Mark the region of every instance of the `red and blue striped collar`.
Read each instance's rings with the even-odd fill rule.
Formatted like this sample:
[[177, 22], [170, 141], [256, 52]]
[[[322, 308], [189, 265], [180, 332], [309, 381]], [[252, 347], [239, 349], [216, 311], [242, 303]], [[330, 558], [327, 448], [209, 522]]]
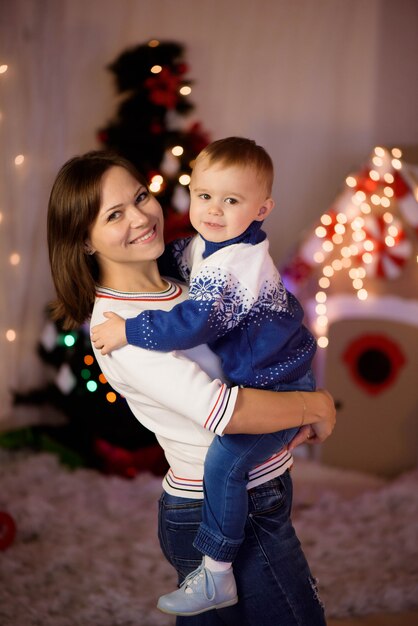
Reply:
[[99, 286], [96, 287], [96, 297], [117, 300], [142, 301], [169, 301], [178, 298], [183, 292], [182, 288], [177, 284], [167, 280], [167, 288], [159, 292], [125, 292], [119, 291], [105, 287]]

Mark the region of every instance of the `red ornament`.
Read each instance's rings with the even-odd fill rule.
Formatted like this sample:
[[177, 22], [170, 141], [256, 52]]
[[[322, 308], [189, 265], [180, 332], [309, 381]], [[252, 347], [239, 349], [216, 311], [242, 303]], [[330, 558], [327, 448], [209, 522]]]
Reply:
[[0, 511], [0, 550], [5, 550], [13, 543], [16, 533], [16, 525], [13, 518], [7, 512]]
[[343, 359], [347, 365], [350, 373], [358, 385], [371, 395], [375, 395], [383, 391], [392, 385], [398, 377], [402, 367], [406, 364], [406, 359], [400, 347], [393, 341], [384, 335], [377, 334], [361, 335], [348, 346], [343, 355]]

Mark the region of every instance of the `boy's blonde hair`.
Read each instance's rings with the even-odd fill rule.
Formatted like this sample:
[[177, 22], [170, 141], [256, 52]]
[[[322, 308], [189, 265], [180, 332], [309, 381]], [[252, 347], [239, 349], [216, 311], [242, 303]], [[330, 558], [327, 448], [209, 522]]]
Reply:
[[219, 163], [227, 167], [232, 166], [249, 167], [255, 169], [257, 174], [265, 185], [269, 196], [272, 190], [274, 175], [274, 169], [272, 159], [263, 147], [257, 145], [255, 141], [250, 139], [234, 136], [218, 140], [213, 142], [201, 151], [196, 159], [196, 163], [207, 158], [209, 165], [213, 165]]

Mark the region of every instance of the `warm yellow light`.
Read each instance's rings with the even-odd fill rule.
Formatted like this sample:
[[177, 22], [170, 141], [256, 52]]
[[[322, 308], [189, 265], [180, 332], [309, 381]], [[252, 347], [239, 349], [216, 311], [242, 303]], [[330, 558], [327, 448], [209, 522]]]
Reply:
[[25, 157], [21, 154], [17, 156], [16, 156], [14, 160], [15, 164], [16, 165], [20, 165], [24, 163]]
[[394, 194], [394, 190], [389, 186], [385, 186], [387, 187], [384, 187], [383, 191], [386, 196], [390, 198], [393, 197]]
[[180, 176], [178, 180], [181, 185], [185, 186], [189, 185], [191, 178], [188, 174], [184, 174]]
[[375, 170], [370, 170], [369, 172], [369, 176], [371, 180], [377, 181], [381, 178], [380, 177], [379, 173]]
[[371, 210], [371, 208], [369, 204], [367, 202], [363, 202], [362, 204], [361, 202], [360, 208], [363, 214], [370, 214]]
[[354, 188], [357, 184], [356, 178], [352, 176], [348, 176], [345, 181], [348, 187]]
[[326, 302], [327, 298], [327, 294], [323, 291], [318, 291], [315, 296], [315, 300], [319, 303], [323, 303]]
[[368, 296], [368, 293], [366, 289], [359, 289], [361, 290], [357, 291], [357, 297], [361, 300], [366, 300]]
[[363, 286], [363, 281], [359, 278], [357, 278], [353, 280], [353, 287], [357, 290], [361, 289]]
[[339, 259], [334, 259], [331, 264], [334, 271], [339, 271], [341, 270], [343, 266], [341, 260]]
[[325, 315], [319, 315], [316, 321], [317, 324], [320, 328], [324, 328], [328, 326], [328, 317]]
[[160, 42], [158, 40], [154, 39], [148, 42], [148, 46], [151, 47], [156, 47], [158, 46]]
[[332, 219], [330, 215], [328, 214], [323, 214], [320, 219], [321, 223], [326, 226], [330, 225], [332, 223]]
[[349, 247], [348, 246], [345, 246], [341, 249], [340, 253], [343, 258], [349, 258], [351, 255], [351, 251]]
[[357, 191], [354, 195], [352, 199], [353, 203], [357, 205], [359, 205], [366, 200], [366, 194], [362, 191]]
[[323, 238], [325, 237], [327, 233], [326, 229], [322, 226], [318, 226], [315, 230], [315, 233], [318, 238]]
[[364, 224], [364, 220], [361, 216], [354, 218], [351, 224], [351, 228], [354, 230], [359, 230], [363, 228]]
[[332, 242], [332, 241], [327, 240], [322, 243], [322, 247], [325, 252], [330, 252], [333, 250], [334, 246], [334, 245]]
[[372, 160], [373, 164], [377, 167], [379, 167], [383, 165], [383, 160], [381, 156], [374, 156]]
[[315, 308], [317, 315], [322, 315], [326, 314], [327, 309], [326, 304], [322, 304], [324, 303], [320, 304], [317, 304]]
[[393, 219], [393, 214], [389, 212], [385, 212], [382, 217], [383, 217], [383, 219], [387, 224], [391, 224], [392, 223], [394, 218]]
[[162, 70], [162, 66], [158, 65], [155, 65], [151, 67], [151, 73], [156, 74], [160, 73]]
[[15, 341], [16, 337], [16, 332], [12, 329], [8, 329], [5, 334], [7, 341], [11, 342]]
[[373, 257], [371, 253], [367, 252], [366, 252], [362, 255], [362, 259], [365, 264], [371, 264], [373, 261]]
[[402, 156], [402, 151], [398, 148], [393, 148], [391, 151], [392, 154], [396, 159], [400, 159]]
[[402, 168], [402, 164], [400, 160], [398, 159], [392, 159], [392, 167], [396, 170], [400, 170]]
[[161, 185], [163, 182], [163, 177], [160, 175], [154, 175], [151, 180], [152, 183], [155, 183]]
[[331, 265], [326, 265], [328, 266], [324, 266], [323, 271], [323, 275], [328, 277], [332, 277], [334, 275], [334, 271]]
[[394, 176], [389, 172], [388, 172], [384, 174], [384, 177], [383, 177], [386, 183], [391, 184], [394, 182]]
[[352, 262], [351, 258], [343, 258], [341, 262], [342, 262], [343, 267], [347, 269], [347, 268], [351, 267], [352, 263]]
[[328, 277], [322, 276], [318, 281], [318, 285], [323, 289], [325, 289], [329, 287], [330, 285], [330, 281]]
[[180, 88], [179, 93], [184, 96], [190, 95], [190, 94], [192, 90], [190, 86], [184, 86]]
[[161, 189], [161, 184], [154, 182], [152, 182], [149, 187], [151, 192], [156, 193], [158, 193]]
[[337, 233], [332, 236], [332, 242], [336, 245], [340, 245], [343, 241], [343, 236], [340, 234]]
[[116, 401], [117, 397], [115, 393], [113, 392], [109, 392], [106, 394], [106, 398], [109, 403], [113, 403]]
[[7, 64], [4, 64], [0, 65], [0, 74], [1, 74], [5, 73], [8, 69], [8, 65]]
[[365, 278], [366, 274], [366, 271], [364, 267], [358, 267], [357, 270], [357, 276], [360, 278]]
[[340, 235], [344, 234], [346, 229], [344, 225], [345, 224], [337, 223], [334, 228], [335, 233], [340, 234]]
[[380, 205], [381, 201], [381, 199], [379, 195], [377, 194], [373, 194], [370, 199], [372, 204], [376, 206]]
[[357, 255], [359, 251], [358, 250], [358, 246], [355, 244], [351, 244], [350, 247], [351, 254], [352, 256], [356, 256]]
[[18, 265], [20, 262], [20, 255], [17, 253], [12, 253], [9, 258], [10, 264], [16, 266], [14, 265]]
[[171, 151], [174, 156], [180, 156], [183, 154], [184, 150], [182, 146], [174, 146]]
[[347, 223], [348, 219], [346, 215], [343, 213], [339, 213], [338, 215], [337, 213], [336, 219], [338, 223], [343, 224]]
[[391, 235], [390, 237], [389, 235], [385, 237], [385, 243], [387, 247], [393, 247], [395, 244], [395, 240]]
[[382, 197], [380, 201], [382, 207], [385, 208], [389, 208], [391, 204], [390, 199], [387, 197]]
[[328, 346], [329, 342], [328, 338], [325, 336], [321, 336], [317, 339], [317, 343], [318, 347], [322, 348], [326, 348]]
[[363, 245], [364, 249], [368, 252], [372, 252], [373, 251], [375, 246], [374, 245], [373, 241], [369, 240], [366, 240]]
[[354, 232], [352, 236], [353, 241], [357, 242], [358, 243], [362, 241], [366, 238], [366, 234], [364, 230], [360, 229], [360, 230]]
[[358, 276], [358, 268], [351, 268], [348, 273], [350, 278], [353, 280], [357, 278]]
[[385, 150], [383, 147], [379, 146], [376, 146], [374, 150], [375, 155], [379, 157], [383, 157], [385, 154]]
[[392, 236], [393, 237], [397, 237], [399, 233], [399, 231], [397, 227], [394, 225], [392, 225], [388, 227], [388, 234]]
[[313, 256], [313, 260], [317, 263], [319, 264], [323, 262], [325, 257], [322, 251], [317, 251]]
[[0, 225], [3, 219], [3, 215], [0, 211]]

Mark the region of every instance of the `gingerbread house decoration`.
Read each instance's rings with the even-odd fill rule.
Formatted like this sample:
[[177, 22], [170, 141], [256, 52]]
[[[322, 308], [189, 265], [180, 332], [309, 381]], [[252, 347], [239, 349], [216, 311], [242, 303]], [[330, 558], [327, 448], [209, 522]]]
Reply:
[[297, 295], [304, 305], [307, 321], [317, 336], [319, 347], [315, 365], [319, 385], [327, 387], [334, 396], [338, 411], [335, 432], [321, 447], [320, 458], [326, 464], [391, 476], [417, 466], [418, 456], [418, 168], [407, 160], [400, 149], [377, 146], [363, 169], [347, 177], [345, 187], [311, 232], [304, 237], [281, 272], [286, 286]]

